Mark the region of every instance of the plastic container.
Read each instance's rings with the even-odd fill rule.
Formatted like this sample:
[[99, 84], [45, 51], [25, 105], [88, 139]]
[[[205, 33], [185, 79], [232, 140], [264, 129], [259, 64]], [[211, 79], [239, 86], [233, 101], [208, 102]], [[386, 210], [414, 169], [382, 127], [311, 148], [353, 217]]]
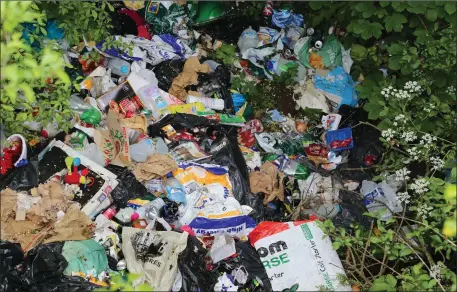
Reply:
[[188, 95], [187, 98], [186, 103], [191, 103], [200, 102], [207, 108], [213, 109], [216, 110], [223, 110], [224, 108], [224, 100], [220, 99], [211, 98], [192, 96], [193, 95]]
[[158, 137], [153, 139], [142, 139], [137, 143], [130, 146], [131, 157], [134, 161], [139, 162], [146, 162], [148, 157], [149, 156], [154, 153], [164, 154], [168, 154], [168, 148], [166, 144], [162, 138]]
[[[144, 215], [146, 215], [147, 211], [148, 210], [153, 207], [158, 209], [159, 211], [165, 204], [165, 202], [160, 198], [156, 198], [155, 200], [151, 201], [150, 202], [135, 210], [135, 213], [138, 214], [138, 217], [134, 216], [136, 217], [135, 221], [137, 219], [141, 219], [148, 218]], [[149, 218], [147, 219], [151, 219], [153, 218]]]
[[242, 54], [245, 51], [250, 48], [254, 48], [258, 45], [259, 41], [259, 38], [256, 31], [251, 28], [251, 26], [248, 27], [248, 28], [243, 31], [239, 39], [237, 44]]
[[165, 188], [167, 195], [168, 199], [169, 199], [176, 202], [186, 204], [186, 195], [183, 187], [179, 181], [170, 174], [168, 174], [165, 183]]
[[130, 146], [130, 151], [131, 159], [137, 162], [146, 162], [148, 156], [154, 153], [153, 143], [151, 139], [144, 139], [139, 142]]
[[108, 66], [111, 70], [112, 74], [114, 74], [120, 76], [128, 76], [130, 72], [130, 64], [126, 61], [122, 59], [118, 58], [114, 58], [109, 61]]
[[[353, 148], [354, 146], [354, 142], [352, 138], [352, 129], [350, 128], [345, 128], [333, 131], [328, 131], [326, 134], [326, 139], [327, 145], [331, 151], [340, 151]], [[332, 142], [337, 141], [345, 140], [347, 139], [351, 139], [350, 142], [347, 146], [341, 147], [332, 147]]]

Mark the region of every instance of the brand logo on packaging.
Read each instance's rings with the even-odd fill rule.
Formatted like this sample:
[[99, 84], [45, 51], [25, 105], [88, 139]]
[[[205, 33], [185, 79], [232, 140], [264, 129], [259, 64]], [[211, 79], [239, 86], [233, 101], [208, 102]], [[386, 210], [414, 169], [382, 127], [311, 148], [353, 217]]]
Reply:
[[306, 239], [309, 240], [313, 239], [313, 235], [312, 235], [311, 231], [307, 225], [308, 224], [302, 224], [301, 227], [302, 230]]

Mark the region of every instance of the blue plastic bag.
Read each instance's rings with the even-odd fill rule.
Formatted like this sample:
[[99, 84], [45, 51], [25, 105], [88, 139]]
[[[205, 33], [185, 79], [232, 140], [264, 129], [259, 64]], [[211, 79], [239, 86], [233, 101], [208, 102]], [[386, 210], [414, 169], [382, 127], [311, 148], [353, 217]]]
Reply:
[[346, 73], [342, 67], [338, 66], [334, 70], [330, 71], [323, 77], [316, 74], [314, 77], [314, 84], [315, 88], [319, 89], [337, 96], [341, 97], [341, 101], [338, 103], [337, 108], [344, 104], [354, 107], [358, 103], [358, 99], [355, 87], [357, 83], [355, 83], [350, 75]]

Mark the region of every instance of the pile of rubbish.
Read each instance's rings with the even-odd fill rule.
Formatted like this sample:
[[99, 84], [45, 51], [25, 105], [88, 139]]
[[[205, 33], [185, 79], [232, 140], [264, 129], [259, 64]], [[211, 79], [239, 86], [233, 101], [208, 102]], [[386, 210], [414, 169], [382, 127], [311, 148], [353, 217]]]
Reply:
[[[116, 48], [87, 42], [81, 47], [65, 47], [65, 34], [58, 34], [73, 76], [84, 75], [79, 87], [69, 99], [74, 118], [69, 132], [61, 131], [56, 121], [46, 125], [36, 122], [25, 122], [28, 130], [41, 137], [26, 141], [22, 132], [9, 135], [2, 131], [1, 194], [0, 291], [81, 291], [97, 289], [115, 291], [295, 291], [326, 289], [346, 291], [352, 288], [338, 280], [345, 272], [329, 238], [325, 236], [316, 222], [330, 218], [336, 226], [349, 229], [353, 222], [371, 225], [363, 213], [386, 205], [397, 212], [396, 181], [388, 178], [380, 184], [372, 183], [370, 167], [379, 162], [383, 149], [377, 131], [360, 123], [367, 119], [363, 110], [357, 107], [356, 83], [349, 74], [353, 60], [337, 39], [345, 34], [341, 28], [332, 28], [327, 35], [308, 27], [302, 16], [285, 9], [273, 9], [269, 1], [263, 12], [269, 25], [254, 29], [245, 25], [238, 32], [238, 57], [231, 67], [210, 56], [226, 41], [220, 35], [231, 16], [230, 10], [221, 10], [220, 2], [199, 2], [197, 6], [169, 1], [157, 2], [126, 1], [116, 7], [116, 37], [129, 48]], [[297, 67], [297, 84], [294, 89], [296, 108], [321, 109], [321, 120], [297, 119], [272, 108], [261, 119], [253, 119], [247, 96], [230, 89], [234, 70], [243, 71], [253, 80], [269, 79]]]

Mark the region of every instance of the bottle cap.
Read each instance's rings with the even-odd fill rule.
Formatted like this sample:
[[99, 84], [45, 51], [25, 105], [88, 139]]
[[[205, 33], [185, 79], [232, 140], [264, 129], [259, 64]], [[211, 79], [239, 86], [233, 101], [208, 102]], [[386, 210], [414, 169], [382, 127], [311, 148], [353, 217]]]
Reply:
[[120, 69], [121, 73], [128, 73], [129, 69], [128, 66], [121, 66]]
[[135, 213], [131, 215], [131, 221], [134, 221], [138, 219], [139, 218], [139, 214], [137, 213]]

